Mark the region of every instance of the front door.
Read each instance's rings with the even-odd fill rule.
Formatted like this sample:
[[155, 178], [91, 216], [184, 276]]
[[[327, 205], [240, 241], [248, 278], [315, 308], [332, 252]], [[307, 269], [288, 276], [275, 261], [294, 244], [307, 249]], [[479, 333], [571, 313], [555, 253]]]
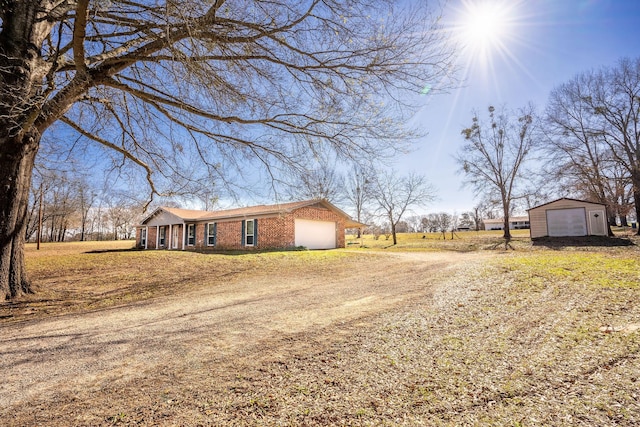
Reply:
[[180, 227], [178, 226], [173, 226], [172, 233], [172, 248], [174, 249], [178, 249], [178, 244], [181, 238]]
[[591, 235], [603, 236], [607, 234], [606, 223], [606, 219], [605, 212], [601, 210], [595, 210], [593, 211], [589, 211], [589, 219], [590, 223]]

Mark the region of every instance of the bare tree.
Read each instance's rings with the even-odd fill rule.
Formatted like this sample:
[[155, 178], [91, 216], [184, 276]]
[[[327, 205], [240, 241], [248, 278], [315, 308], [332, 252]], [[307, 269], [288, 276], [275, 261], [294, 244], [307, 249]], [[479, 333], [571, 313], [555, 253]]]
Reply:
[[[614, 166], [612, 152], [605, 142], [600, 120], [589, 105], [583, 99], [592, 95], [595, 80], [592, 74], [582, 74], [552, 91], [545, 113], [545, 149], [550, 160], [547, 164], [548, 175], [554, 182], [559, 183], [588, 199], [605, 205], [609, 219], [609, 225], [615, 224], [615, 196], [609, 192], [612, 187], [608, 182], [608, 169]], [[610, 227], [608, 234], [612, 235]]]
[[488, 110], [489, 123], [482, 122], [476, 113], [473, 118], [471, 127], [461, 130], [466, 142], [455, 157], [466, 177], [466, 181], [479, 193], [496, 194], [501, 205], [504, 221], [504, 238], [508, 240], [511, 236], [509, 228], [509, 217], [511, 213], [512, 203], [517, 196], [517, 189], [525, 161], [534, 147], [534, 139], [531, 134], [533, 122], [533, 107], [529, 106], [522, 109], [516, 114], [503, 111], [496, 113], [495, 108], [490, 106]]
[[[355, 217], [358, 222], [363, 223], [367, 206], [370, 202], [372, 197], [371, 191], [374, 180], [373, 178], [372, 169], [356, 164], [349, 173], [345, 175], [344, 195], [346, 199], [352, 206], [355, 212]], [[359, 238], [362, 230], [358, 229], [357, 236]]]
[[336, 0], [274, 1], [250, 0], [228, 1], [97, 1], [4, 0], [0, 12], [0, 181], [0, 291], [7, 299], [31, 291], [24, 264], [23, 249], [31, 174], [42, 135], [60, 128], [80, 136], [74, 147], [94, 144], [108, 151], [116, 167], [138, 166], [147, 181], [149, 197], [171, 190], [172, 183], [201, 179], [205, 174], [232, 187], [262, 167], [267, 175], [275, 164], [295, 164], [306, 158], [312, 146], [328, 145], [343, 157], [389, 153], [418, 135], [403, 125], [412, 109], [402, 91], [417, 93], [427, 84], [438, 81], [451, 70], [452, 52], [439, 29], [439, 17], [422, 2], [415, 2], [415, 7], [393, 1]]
[[478, 231], [484, 228], [483, 217], [484, 212], [484, 208], [482, 204], [481, 204], [474, 206], [473, 210], [469, 212], [472, 219], [473, 219], [475, 232], [476, 231]]
[[476, 230], [477, 226], [477, 224], [475, 220], [474, 212], [469, 211], [471, 212], [464, 212], [460, 214], [459, 221], [459, 227], [462, 228], [472, 230]]
[[393, 239], [393, 244], [397, 245], [396, 227], [406, 213], [415, 207], [419, 206], [423, 206], [434, 200], [436, 191], [432, 185], [428, 183], [424, 176], [413, 173], [406, 176], [399, 177], [393, 171], [380, 173], [376, 177], [373, 185], [372, 196], [376, 203], [378, 212], [382, 214], [388, 221]]
[[413, 215], [406, 218], [406, 221], [410, 232], [416, 232], [414, 233], [420, 232], [422, 231], [421, 227], [421, 223], [422, 217], [421, 217], [417, 215]]
[[[30, 233], [24, 237], [30, 238], [37, 229], [44, 241], [57, 242], [64, 241], [68, 236], [68, 231], [76, 226], [80, 218], [79, 213], [79, 199], [77, 190], [80, 180], [71, 174], [64, 172], [45, 170], [39, 170], [36, 179], [38, 185], [29, 201], [28, 215], [27, 219], [29, 223], [27, 229]], [[41, 215], [37, 215], [42, 202]]]
[[411, 231], [409, 225], [407, 221], [402, 220], [397, 223], [395, 228], [397, 233], [408, 233]]
[[131, 239], [134, 233], [135, 225], [141, 211], [140, 203], [125, 196], [116, 194], [105, 201], [106, 209], [104, 210], [103, 219], [106, 224], [106, 235], [113, 240]]
[[421, 228], [422, 232], [433, 232], [437, 231], [435, 227], [433, 217], [436, 214], [428, 214], [430, 215], [423, 216], [421, 219]]
[[342, 185], [342, 179], [340, 175], [332, 165], [336, 164], [328, 160], [321, 163], [312, 165], [302, 170], [291, 169], [286, 180], [284, 192], [291, 200], [312, 199], [324, 199], [336, 204], [340, 203], [344, 193]]
[[613, 162], [623, 168], [631, 182], [633, 189], [633, 197], [635, 202], [636, 218], [640, 213], [640, 147], [640, 58], [632, 59], [625, 58], [619, 61], [616, 67], [604, 68], [596, 72], [586, 73], [577, 78], [584, 82], [581, 87], [584, 91], [580, 101], [583, 106], [587, 108], [594, 123], [590, 125], [592, 131], [597, 133], [609, 150]]
[[436, 232], [440, 232], [442, 234], [443, 240], [446, 240], [446, 232], [449, 231], [453, 223], [453, 219], [452, 215], [445, 212], [439, 212], [441, 213], [430, 214], [431, 221]]

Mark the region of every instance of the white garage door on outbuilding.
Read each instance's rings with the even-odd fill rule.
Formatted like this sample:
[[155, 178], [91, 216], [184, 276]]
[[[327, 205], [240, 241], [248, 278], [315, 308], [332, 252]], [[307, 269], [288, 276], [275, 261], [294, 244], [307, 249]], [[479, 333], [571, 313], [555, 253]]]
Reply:
[[295, 219], [295, 246], [302, 246], [308, 249], [331, 249], [336, 248], [336, 222], [322, 221], [299, 219]]
[[604, 205], [597, 203], [567, 198], [563, 198], [529, 209], [530, 232], [532, 238], [545, 237], [566, 237], [596, 235], [601, 236], [606, 236], [608, 231], [606, 223], [606, 210]]
[[587, 236], [586, 214], [584, 208], [571, 208], [569, 209], [560, 209], [548, 210], [546, 211], [547, 217], [548, 235], [552, 237], [577, 236]]

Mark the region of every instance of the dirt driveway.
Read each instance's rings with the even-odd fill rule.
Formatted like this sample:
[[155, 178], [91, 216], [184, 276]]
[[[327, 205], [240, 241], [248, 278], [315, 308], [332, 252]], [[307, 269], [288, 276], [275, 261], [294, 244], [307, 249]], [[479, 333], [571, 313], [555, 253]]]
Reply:
[[[329, 340], [332, 334], [340, 335], [342, 325], [384, 312], [401, 303], [428, 296], [448, 270], [487, 255], [421, 252], [412, 253], [365, 254], [356, 271], [330, 272], [326, 275], [291, 275], [284, 272], [278, 277], [259, 272], [240, 281], [232, 279], [222, 285], [112, 309], [4, 326], [0, 335], [0, 368], [4, 376], [0, 386], [0, 402], [4, 415], [13, 414], [18, 425], [25, 421], [32, 405], [42, 408], [59, 405], [69, 405], [68, 398], [77, 402], [97, 396], [107, 386], [119, 385], [123, 388], [142, 379], [147, 384], [154, 384], [153, 376], [160, 372], [203, 369], [203, 361], [213, 361], [221, 367], [256, 361], [267, 353], [274, 354], [285, 351], [279, 345], [294, 335], [324, 333]], [[70, 417], [76, 423], [92, 424], [117, 414], [101, 413], [102, 402], [96, 402], [95, 414], [85, 414], [85, 418]]]

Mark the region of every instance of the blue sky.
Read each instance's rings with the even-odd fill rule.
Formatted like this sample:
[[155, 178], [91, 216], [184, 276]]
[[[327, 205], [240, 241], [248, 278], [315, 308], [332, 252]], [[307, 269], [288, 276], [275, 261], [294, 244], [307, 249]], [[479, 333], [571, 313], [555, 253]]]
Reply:
[[613, 66], [622, 57], [636, 57], [640, 55], [640, 1], [636, 0], [451, 0], [444, 13], [444, 21], [457, 35], [468, 25], [470, 12], [480, 3], [492, 3], [499, 14], [496, 25], [503, 25], [503, 31], [493, 35], [484, 54], [472, 55], [472, 47], [461, 54], [462, 75], [466, 77], [461, 88], [446, 94], [430, 94], [425, 97], [425, 104], [414, 118], [415, 123], [427, 131], [429, 135], [421, 140], [413, 153], [398, 158], [395, 167], [402, 171], [414, 171], [426, 175], [438, 190], [439, 200], [421, 209], [425, 212], [447, 211], [459, 213], [471, 209], [478, 201], [472, 192], [462, 187], [463, 176], [458, 174], [453, 156], [463, 141], [459, 131], [471, 123], [472, 112], [476, 110], [483, 113], [489, 105], [500, 106], [516, 109], [531, 102], [540, 110], [544, 108], [548, 97], [553, 88], [573, 78], [576, 74], [603, 66]]

